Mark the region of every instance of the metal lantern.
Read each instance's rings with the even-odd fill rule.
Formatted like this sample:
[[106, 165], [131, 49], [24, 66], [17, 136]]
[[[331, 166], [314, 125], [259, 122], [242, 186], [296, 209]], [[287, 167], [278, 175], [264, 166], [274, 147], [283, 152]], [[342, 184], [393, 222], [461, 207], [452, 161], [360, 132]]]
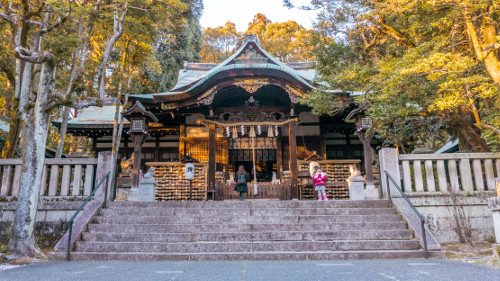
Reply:
[[147, 129], [146, 119], [144, 118], [133, 118], [131, 121], [131, 132], [134, 133], [142, 133], [146, 131]]
[[366, 130], [370, 129], [373, 125], [373, 119], [368, 117], [358, 117], [358, 119], [356, 123], [356, 127], [357, 131]]

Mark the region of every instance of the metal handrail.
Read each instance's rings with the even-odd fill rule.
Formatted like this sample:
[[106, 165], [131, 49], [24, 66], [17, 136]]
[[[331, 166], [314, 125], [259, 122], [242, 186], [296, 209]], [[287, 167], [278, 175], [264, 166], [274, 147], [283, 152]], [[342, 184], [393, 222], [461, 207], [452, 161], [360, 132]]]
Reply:
[[424, 247], [425, 259], [429, 259], [427, 244], [425, 226], [425, 220], [420, 213], [406, 196], [402, 190], [392, 177], [387, 171], [388, 170], [384, 170], [384, 172], [386, 176], [387, 182], [387, 187], [386, 185], [388, 196], [389, 207], [393, 207], [392, 199], [390, 191], [389, 180], [393, 183], [396, 188], [401, 194], [406, 201], [417, 215], [419, 218], [421, 222], [421, 226], [423, 241]]
[[[70, 255], [71, 241], [73, 224], [74, 220], [79, 213], [100, 187], [103, 183], [105, 180], [106, 182], [106, 187], [108, 186], [108, 182], [110, 173], [110, 171], [108, 171], [98, 184], [97, 186], [92, 192], [86, 199], [84, 202], [71, 218], [69, 221], [69, 225], [68, 240], [67, 247], [66, 260], [70, 262]], [[106, 204], [108, 195], [108, 188], [105, 188], [105, 193], [103, 205], [103, 208], [106, 208]]]

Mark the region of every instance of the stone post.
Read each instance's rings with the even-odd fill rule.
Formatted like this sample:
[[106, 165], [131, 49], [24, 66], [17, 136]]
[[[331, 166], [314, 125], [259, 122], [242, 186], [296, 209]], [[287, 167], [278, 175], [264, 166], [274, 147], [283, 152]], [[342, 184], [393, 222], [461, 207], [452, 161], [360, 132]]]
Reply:
[[[108, 183], [107, 187], [103, 186], [96, 192], [96, 197], [101, 199], [105, 198], [104, 197], [106, 187], [108, 190], [108, 196], [107, 200], [111, 200], [109, 199], [112, 198], [114, 184], [115, 174], [115, 170], [114, 168], [116, 164], [117, 159], [117, 155], [110, 151], [98, 152], [98, 161], [96, 170], [95, 185], [97, 188], [97, 184], [103, 179], [107, 172], [111, 172], [110, 173], [107, 183]], [[102, 183], [106, 185], [106, 182]]]
[[[493, 245], [494, 249], [494, 253], [495, 252], [499, 251], [500, 247], [500, 197], [496, 196], [498, 197], [489, 198], [488, 201], [488, 206], [489, 208], [492, 212], [493, 221], [495, 234], [496, 244]], [[497, 191], [500, 184], [500, 178], [496, 178]]]
[[348, 178], [349, 186], [349, 200], [364, 200], [366, 199], [364, 187], [364, 177], [361, 176], [358, 171], [358, 174], [352, 175]]
[[398, 154], [396, 148], [384, 148], [379, 151], [380, 174], [381, 182], [381, 186], [384, 196], [387, 197], [387, 185], [389, 184], [392, 197], [402, 197], [401, 193], [396, 189], [392, 183], [388, 182], [387, 176], [385, 174], [385, 170], [389, 173], [397, 184], [400, 185], [401, 181]]

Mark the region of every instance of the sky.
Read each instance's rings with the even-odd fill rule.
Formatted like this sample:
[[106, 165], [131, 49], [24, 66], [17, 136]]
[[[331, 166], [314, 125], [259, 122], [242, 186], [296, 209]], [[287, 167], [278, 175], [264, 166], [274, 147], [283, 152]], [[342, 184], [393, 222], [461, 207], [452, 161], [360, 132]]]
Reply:
[[[297, 9], [290, 9], [283, 7], [283, 0], [204, 0], [204, 11], [200, 21], [202, 28], [221, 26], [228, 21], [235, 23], [238, 31], [246, 31], [255, 14], [262, 13], [273, 22], [280, 22], [292, 20], [309, 29], [312, 28], [312, 23], [315, 18], [316, 11], [305, 11]], [[309, 3], [309, 1], [303, 0], [296, 0], [291, 3], [302, 5]]]

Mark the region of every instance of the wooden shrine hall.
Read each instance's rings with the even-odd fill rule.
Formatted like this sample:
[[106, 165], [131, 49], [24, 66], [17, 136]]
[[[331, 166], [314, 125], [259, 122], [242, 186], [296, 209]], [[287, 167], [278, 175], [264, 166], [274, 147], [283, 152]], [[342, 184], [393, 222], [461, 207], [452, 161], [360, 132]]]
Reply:
[[[208, 192], [215, 191], [215, 199], [234, 199], [238, 195], [231, 190], [231, 180], [239, 165], [243, 165], [258, 185], [258, 193], [254, 194], [253, 185], [249, 185], [250, 198], [313, 199], [313, 190], [301, 176], [308, 174], [308, 163], [314, 160], [324, 167], [328, 175], [327, 191], [332, 198], [348, 200], [347, 180], [350, 165], [360, 168], [366, 154], [371, 154], [370, 146], [376, 144], [370, 137], [363, 143], [356, 134], [356, 124], [344, 122], [345, 115], [339, 114], [333, 117], [314, 115], [309, 107], [300, 104], [300, 99], [315, 87], [314, 81], [314, 62], [282, 63], [262, 49], [256, 36], [248, 34], [238, 51], [220, 64], [200, 63], [186, 63], [180, 72], [177, 83], [169, 92], [153, 94], [132, 95], [122, 115], [126, 117], [117, 161], [133, 158], [133, 171], [129, 177], [131, 185], [137, 185], [139, 168], [144, 171], [155, 166], [156, 200], [187, 200], [189, 185], [184, 178], [184, 165], [179, 161], [187, 155], [197, 158], [193, 183], [194, 199], [205, 200]], [[79, 116], [68, 121], [68, 132], [78, 136], [87, 136], [93, 138], [94, 152], [111, 150], [115, 105], [85, 108]], [[120, 176], [127, 179], [127, 171], [122, 164]], [[357, 93], [346, 93], [347, 98]], [[60, 122], [53, 122], [55, 126], [60, 126]]]

